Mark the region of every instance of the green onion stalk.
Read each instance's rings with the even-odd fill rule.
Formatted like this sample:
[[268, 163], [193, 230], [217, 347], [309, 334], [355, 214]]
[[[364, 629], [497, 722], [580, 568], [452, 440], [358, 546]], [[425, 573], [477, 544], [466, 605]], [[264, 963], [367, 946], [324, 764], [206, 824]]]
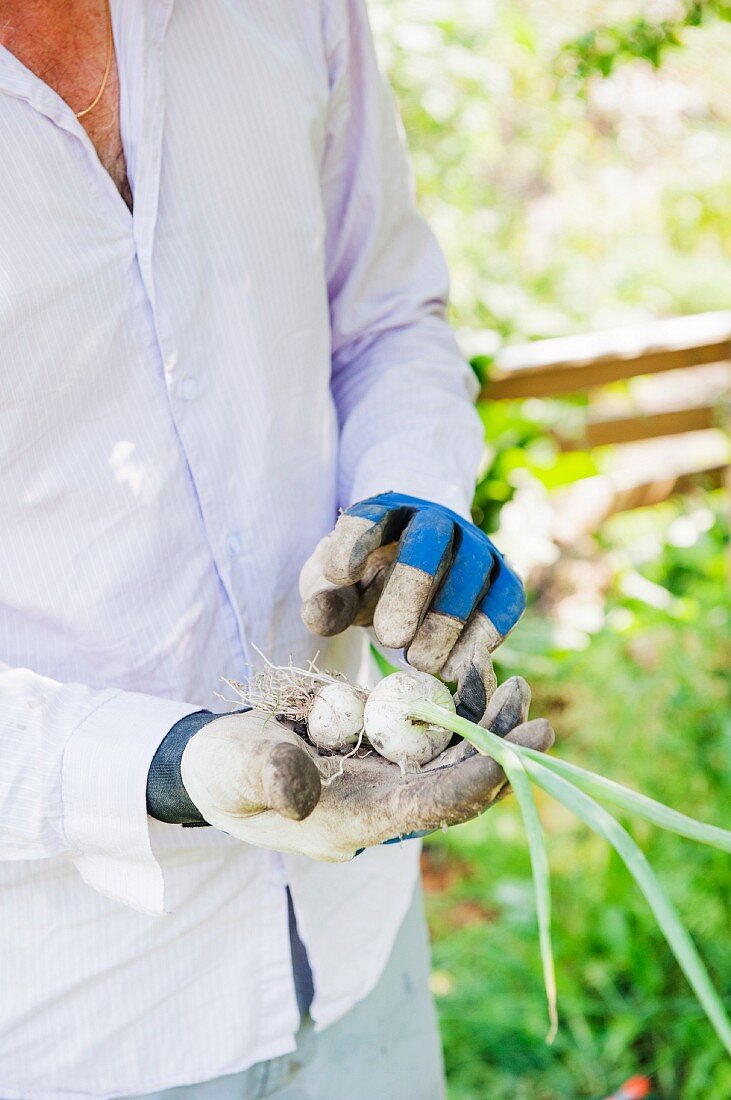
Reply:
[[731, 1056], [731, 1023], [697, 948], [639, 846], [615, 818], [597, 799], [682, 836], [731, 853], [731, 832], [696, 820], [588, 770], [509, 741], [431, 702], [416, 702], [409, 712], [413, 720], [439, 726], [465, 738], [481, 753], [494, 759], [503, 769], [518, 801], [527, 834], [534, 887], [542, 966], [548, 1004], [549, 1026], [547, 1041], [552, 1043], [558, 1028], [556, 977], [551, 940], [551, 908], [549, 867], [546, 846], [533, 791], [535, 785], [552, 797], [613, 846], [645, 897], [668, 944], [722, 1044]]

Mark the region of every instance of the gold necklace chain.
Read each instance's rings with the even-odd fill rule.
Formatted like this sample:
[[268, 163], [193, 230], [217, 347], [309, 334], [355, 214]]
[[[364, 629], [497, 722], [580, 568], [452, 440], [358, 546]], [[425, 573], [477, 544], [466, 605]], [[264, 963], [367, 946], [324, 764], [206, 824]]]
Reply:
[[104, 92], [110, 74], [113, 56], [113, 38], [111, 20], [111, 12], [109, 3], [107, 3], [107, 57], [105, 70], [101, 85], [94, 99], [86, 108], [79, 112], [76, 112], [76, 117], [80, 119], [85, 116], [93, 110], [99, 102]]

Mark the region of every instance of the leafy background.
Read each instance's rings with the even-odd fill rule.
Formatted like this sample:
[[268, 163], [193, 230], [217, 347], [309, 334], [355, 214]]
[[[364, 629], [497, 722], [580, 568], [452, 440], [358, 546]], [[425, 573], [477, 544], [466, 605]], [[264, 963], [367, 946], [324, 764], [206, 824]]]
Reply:
[[[731, 285], [731, 10], [727, 1], [529, 0], [370, 0], [373, 28], [397, 97], [414, 159], [419, 199], [447, 254], [452, 272], [454, 322], [479, 371], [487, 370], [500, 343], [580, 332], [658, 317], [728, 308]], [[483, 818], [429, 841], [423, 868], [434, 947], [433, 986], [440, 1012], [451, 1100], [558, 1100], [606, 1097], [634, 1072], [651, 1078], [654, 1097], [706, 1100], [731, 1096], [731, 1068], [664, 944], [644, 903], [607, 847], [547, 800], [541, 806], [552, 862], [561, 1031], [552, 1049], [543, 1043], [546, 1027], [528, 859], [517, 810], [508, 802]], [[501, 675], [523, 672], [534, 687], [533, 713], [549, 716], [559, 733], [561, 754], [718, 825], [731, 801], [731, 629], [728, 593], [728, 504], [721, 493], [700, 490], [688, 497], [612, 518], [599, 533], [586, 566], [597, 593], [591, 616], [568, 630], [556, 612], [561, 600], [539, 593], [502, 657]], [[497, 527], [502, 506], [528, 478], [552, 488], [594, 471], [591, 454], [559, 454], [547, 438], [550, 425], [571, 421], [572, 403], [527, 401], [483, 407], [487, 446], [475, 515], [487, 531]], [[677, 904], [731, 1009], [731, 878], [726, 855], [635, 825], [632, 829]]]

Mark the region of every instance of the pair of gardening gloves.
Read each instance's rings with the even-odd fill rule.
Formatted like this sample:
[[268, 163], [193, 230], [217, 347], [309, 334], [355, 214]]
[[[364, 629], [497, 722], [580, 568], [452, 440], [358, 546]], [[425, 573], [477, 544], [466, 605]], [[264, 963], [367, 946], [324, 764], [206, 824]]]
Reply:
[[[524, 608], [523, 586], [488, 538], [477, 527], [444, 507], [404, 495], [388, 493], [357, 504], [341, 515], [333, 532], [321, 541], [301, 572], [302, 619], [316, 635], [335, 635], [353, 624], [371, 627], [382, 646], [403, 651], [410, 666], [456, 684], [457, 712], [511, 741], [545, 752], [553, 742], [553, 731], [545, 720], [528, 721], [529, 687], [517, 676], [497, 687], [490, 654], [517, 622]], [[208, 720], [185, 744], [178, 768], [183, 790], [199, 819], [251, 844], [328, 861], [347, 861], [363, 848], [427, 832], [474, 818], [506, 793], [506, 777], [497, 764], [464, 741], [450, 747], [416, 774], [402, 775], [398, 766], [375, 754], [321, 756], [290, 727], [254, 710]]]

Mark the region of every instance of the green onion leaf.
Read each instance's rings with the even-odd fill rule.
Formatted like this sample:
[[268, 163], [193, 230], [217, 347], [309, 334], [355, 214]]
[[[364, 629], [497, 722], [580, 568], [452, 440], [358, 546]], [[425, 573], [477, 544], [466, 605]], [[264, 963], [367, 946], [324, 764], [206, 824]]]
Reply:
[[712, 983], [701, 957], [672, 904], [656, 877], [642, 851], [626, 831], [608, 812], [587, 795], [541, 764], [530, 760], [526, 762], [526, 770], [535, 783], [582, 819], [592, 829], [612, 844], [644, 895], [672, 951], [727, 1052], [731, 1055], [731, 1024], [719, 996]]
[[514, 752], [507, 752], [503, 767], [520, 807], [528, 841], [533, 878], [539, 934], [539, 941], [545, 987], [548, 1004], [549, 1026], [546, 1042], [552, 1044], [557, 1034], [558, 1026], [556, 981], [550, 929], [551, 909], [549, 866], [544, 836], [530, 781], [522, 762]]
[[461, 728], [455, 732], [462, 732], [463, 723], [469, 728], [469, 740], [483, 753], [492, 757], [504, 770], [518, 801], [526, 831], [529, 847], [536, 904], [540, 949], [549, 1016], [549, 1029], [545, 1042], [553, 1044], [558, 1028], [556, 980], [550, 930], [551, 908], [549, 867], [543, 832], [531, 786], [524, 767], [518, 755], [519, 746], [505, 740], [433, 704], [417, 703], [411, 713], [413, 718], [420, 718], [442, 725], [444, 719], [456, 720]]
[[644, 795], [578, 766], [523, 746], [519, 754], [541, 764], [572, 782], [586, 793], [614, 805], [662, 828], [731, 853], [731, 831], [700, 822], [668, 807]]
[[[729, 850], [729, 834], [724, 830], [697, 822], [648, 798], [585, 770], [498, 737], [491, 732], [437, 706], [425, 702], [415, 704], [411, 714], [414, 719], [437, 724], [463, 736], [481, 752], [494, 758], [504, 769], [509, 777], [511, 772], [524, 778], [512, 764], [517, 756], [531, 780], [581, 819], [615, 848], [647, 900], [662, 932], [723, 1045], [731, 1056], [731, 1025], [720, 998], [712, 983], [699, 953], [641, 850], [622, 826], [589, 795], [594, 794], [661, 826], [691, 838]], [[541, 873], [534, 870], [534, 881], [538, 882]], [[533, 863], [535, 846], [531, 841], [531, 858]]]

